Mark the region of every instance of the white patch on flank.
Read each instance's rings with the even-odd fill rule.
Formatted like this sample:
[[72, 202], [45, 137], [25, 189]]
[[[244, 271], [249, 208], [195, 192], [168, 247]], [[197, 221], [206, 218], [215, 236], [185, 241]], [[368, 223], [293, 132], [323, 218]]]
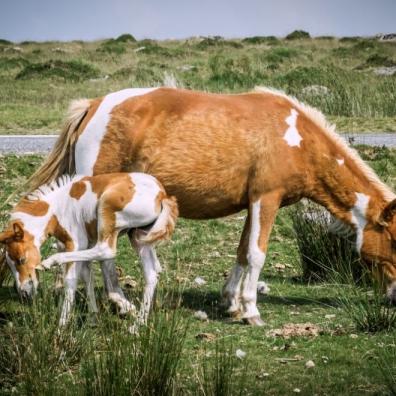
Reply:
[[351, 210], [351, 221], [354, 226], [356, 230], [356, 249], [359, 254], [361, 250], [363, 242], [363, 232], [366, 225], [367, 224], [366, 213], [370, 197], [362, 193], [355, 193], [357, 198], [355, 205]]
[[300, 147], [300, 143], [302, 139], [303, 140], [297, 129], [296, 125], [298, 113], [295, 109], [291, 109], [291, 114], [285, 120], [285, 121], [289, 126], [285, 133], [285, 134], [283, 138], [288, 144], [290, 147], [296, 146]]
[[344, 158], [340, 158], [342, 159], [336, 159], [337, 163], [341, 166], [342, 164], [343, 166], [345, 161]]
[[157, 89], [158, 88], [135, 88], [131, 89], [125, 89], [108, 95], [103, 99], [94, 115], [90, 120], [77, 142], [75, 152], [76, 174], [92, 175], [94, 166], [99, 153], [102, 140], [107, 130], [107, 127], [110, 120], [110, 115], [114, 107], [121, 103], [129, 98], [146, 94]]
[[155, 199], [160, 190], [159, 186], [155, 178], [147, 174], [139, 173], [132, 173], [130, 176], [135, 189], [132, 199], [120, 212], [116, 212], [116, 225], [117, 229], [134, 228], [142, 227], [151, 223], [157, 218], [159, 214], [156, 210], [156, 206]]

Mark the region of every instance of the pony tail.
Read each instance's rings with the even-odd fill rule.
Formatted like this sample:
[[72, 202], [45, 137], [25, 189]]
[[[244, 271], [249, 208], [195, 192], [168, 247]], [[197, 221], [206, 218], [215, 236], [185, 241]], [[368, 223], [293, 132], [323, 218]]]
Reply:
[[64, 174], [72, 175], [75, 173], [74, 152], [74, 146], [77, 140], [78, 134], [78, 129], [89, 109], [91, 103], [89, 99], [82, 99], [71, 102], [69, 107], [63, 128], [51, 152], [45, 161], [27, 181], [27, 187], [29, 192], [33, 191], [43, 184], [47, 184]]
[[0, 287], [11, 278], [11, 271], [10, 271], [6, 261], [6, 254], [5, 249], [1, 249], [0, 252]]
[[174, 231], [175, 226], [179, 213], [176, 198], [173, 196], [170, 197], [166, 196], [161, 201], [162, 208], [161, 212], [153, 225], [149, 231], [146, 235], [137, 234], [137, 238], [139, 242], [150, 244], [157, 242], [161, 240], [169, 239]]

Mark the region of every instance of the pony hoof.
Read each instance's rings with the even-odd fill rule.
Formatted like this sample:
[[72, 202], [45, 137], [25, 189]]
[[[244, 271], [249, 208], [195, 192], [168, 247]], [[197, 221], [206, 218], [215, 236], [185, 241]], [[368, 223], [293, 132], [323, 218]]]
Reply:
[[261, 316], [252, 316], [254, 317], [244, 318], [243, 319], [244, 323], [245, 323], [249, 325], [261, 327], [265, 325], [265, 322], [259, 317]]
[[232, 311], [228, 311], [228, 313], [233, 321], [240, 321], [242, 317], [242, 312], [239, 310], [236, 310]]

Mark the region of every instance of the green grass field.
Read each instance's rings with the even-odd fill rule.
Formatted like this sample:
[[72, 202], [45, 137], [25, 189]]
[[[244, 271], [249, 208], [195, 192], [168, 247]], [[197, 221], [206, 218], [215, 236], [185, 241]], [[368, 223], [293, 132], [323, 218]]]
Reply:
[[[251, 327], [230, 320], [220, 308], [220, 292], [226, 273], [233, 264], [245, 213], [221, 219], [202, 222], [180, 220], [172, 240], [157, 249], [164, 268], [158, 287], [157, 303], [149, 326], [136, 337], [127, 332], [132, 318], [121, 319], [111, 311], [102, 291], [99, 270], [97, 294], [102, 308], [95, 327], [87, 314], [82, 292], [75, 310], [75, 321], [62, 335], [56, 332], [60, 300], [52, 290], [54, 274], [45, 273], [42, 277], [44, 288], [36, 306], [21, 306], [11, 283], [0, 289], [0, 394], [37, 394], [91, 395], [132, 394], [131, 388], [139, 395], [159, 394], [192, 395], [280, 395], [298, 393], [305, 395], [382, 395], [390, 391], [386, 379], [394, 386], [396, 329], [371, 333], [358, 330], [350, 315], [340, 302], [340, 293], [355, 301], [369, 294], [371, 289], [364, 289], [358, 294], [341, 285], [323, 282], [308, 284], [301, 280], [301, 266], [290, 217], [290, 209], [282, 209], [276, 221], [264, 270], [260, 278], [268, 282], [271, 289], [269, 295], [259, 297], [258, 307], [267, 326], [261, 328]], [[37, 156], [10, 156], [0, 157], [0, 203], [22, 184], [43, 159]], [[396, 151], [361, 147], [360, 152], [390, 186], [396, 188]], [[138, 261], [125, 238], [120, 238], [117, 265], [139, 285], [126, 291], [135, 303], [140, 296], [142, 279]], [[310, 323], [319, 328], [318, 336], [279, 337], [270, 333], [286, 324], [301, 324]], [[379, 365], [382, 356], [388, 356], [389, 372], [384, 377]], [[208, 321], [200, 321], [193, 316], [200, 309], [208, 314]], [[1, 226], [5, 223], [10, 207], [2, 205]], [[175, 367], [163, 361], [166, 355], [178, 363]], [[207, 283], [199, 287], [193, 280], [199, 276]], [[242, 360], [235, 356], [238, 348], [247, 354]], [[311, 359], [316, 367], [306, 369], [305, 364]], [[171, 383], [160, 382], [165, 376]]]
[[254, 37], [231, 40], [224, 40], [220, 38], [197, 38], [175, 41], [136, 40], [125, 35], [118, 38], [94, 42], [26, 42], [15, 44], [0, 39], [0, 133], [6, 134], [25, 133], [53, 133], [59, 131], [62, 118], [70, 100], [82, 97], [95, 97], [127, 87], [141, 87], [162, 85], [167, 76], [174, 76], [181, 87], [216, 92], [239, 92], [251, 90], [256, 85], [270, 86], [281, 89], [321, 109], [331, 121], [336, 123], [339, 131], [396, 131], [396, 75], [377, 75], [380, 68], [393, 68], [396, 64], [396, 43], [364, 38], [351, 38], [337, 39], [330, 37], [307, 38], [294, 40], [271, 37]]

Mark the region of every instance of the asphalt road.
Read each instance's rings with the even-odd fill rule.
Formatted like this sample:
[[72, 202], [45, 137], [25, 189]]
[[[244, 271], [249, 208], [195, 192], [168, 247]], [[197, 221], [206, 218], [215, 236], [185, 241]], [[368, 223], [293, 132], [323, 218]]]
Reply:
[[[56, 139], [56, 135], [0, 135], [0, 154], [6, 154], [10, 153], [21, 154], [29, 154], [33, 153], [40, 154], [45, 154], [50, 151]], [[374, 146], [379, 146], [396, 147], [396, 133], [367, 133], [363, 134], [349, 133], [343, 135], [350, 144], [364, 144]]]

